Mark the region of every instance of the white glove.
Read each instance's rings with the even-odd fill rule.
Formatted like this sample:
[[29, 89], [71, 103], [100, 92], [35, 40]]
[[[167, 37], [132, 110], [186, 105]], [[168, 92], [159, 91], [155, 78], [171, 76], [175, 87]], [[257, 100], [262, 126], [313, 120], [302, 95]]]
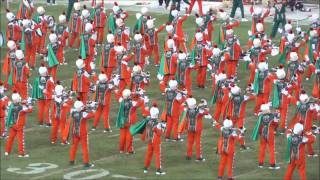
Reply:
[[278, 32], [281, 34], [283, 31], [283, 29], [282, 28], [278, 28]]
[[121, 61], [122, 64], [127, 65], [129, 64], [125, 61]]
[[212, 66], [209, 64], [208, 63], [207, 68], [210, 70], [212, 70]]
[[120, 104], [123, 100], [123, 98], [119, 98], [119, 102]]
[[204, 118], [207, 119], [212, 119], [212, 117], [209, 113], [208, 115], [205, 115]]
[[182, 94], [181, 93], [177, 93], [176, 98], [177, 100], [181, 100], [182, 98]]
[[158, 73], [157, 78], [160, 82], [161, 81], [163, 80], [163, 75], [159, 74]]
[[252, 36], [252, 31], [250, 30], [248, 30], [248, 35], [251, 36]]
[[298, 34], [301, 32], [301, 27], [297, 27], [296, 30]]
[[136, 101], [132, 101], [132, 105], [135, 106], [137, 105], [137, 102]]
[[115, 86], [111, 84], [108, 84], [108, 88], [111, 89]]
[[281, 93], [287, 96], [288, 95], [288, 91], [284, 89], [283, 90], [282, 88]]
[[149, 102], [149, 98], [147, 96], [144, 98], [144, 102], [145, 104]]

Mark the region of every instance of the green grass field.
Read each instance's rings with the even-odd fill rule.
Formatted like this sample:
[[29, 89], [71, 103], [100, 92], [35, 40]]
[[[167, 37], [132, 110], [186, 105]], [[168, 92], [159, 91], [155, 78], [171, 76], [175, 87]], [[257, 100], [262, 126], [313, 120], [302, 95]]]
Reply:
[[[84, 178], [93, 179], [94, 175], [101, 174], [100, 179], [136, 178], [157, 179], [216, 179], [218, 170], [219, 157], [216, 153], [216, 147], [218, 135], [218, 131], [212, 128], [209, 121], [204, 120], [204, 126], [202, 138], [202, 150], [206, 161], [202, 163], [198, 163], [193, 160], [189, 161], [185, 161], [186, 145], [185, 141], [180, 143], [166, 142], [162, 142], [162, 166], [167, 175], [160, 177], [156, 176], [153, 162], [148, 174], [143, 174], [143, 166], [146, 147], [146, 143], [141, 141], [136, 135], [134, 145], [136, 154], [132, 155], [118, 154], [119, 130], [115, 128], [115, 122], [119, 105], [117, 101], [113, 97], [110, 115], [110, 119], [112, 126], [113, 133], [103, 133], [101, 121], [96, 132], [89, 132], [89, 148], [90, 160], [96, 165], [92, 170], [86, 171], [82, 174], [73, 176], [72, 178]], [[25, 132], [25, 147], [30, 156], [29, 158], [17, 158], [17, 144], [14, 145], [13, 153], [7, 158], [4, 155], [5, 139], [0, 139], [1, 147], [1, 180], [13, 179], [68, 179], [74, 172], [83, 170], [81, 152], [81, 147], [79, 147], [75, 166], [69, 166], [69, 155], [70, 145], [62, 146], [58, 143], [55, 145], [51, 145], [49, 137], [51, 132], [50, 128], [39, 127], [37, 117], [37, 109], [35, 108], [34, 112], [28, 116]], [[252, 101], [247, 107], [246, 126], [247, 130], [246, 139], [246, 143], [252, 150], [240, 152], [238, 143], [237, 145], [234, 166], [234, 177], [237, 179], [282, 179], [286, 170], [285, 156], [286, 146], [286, 140], [285, 136], [278, 136], [276, 139], [276, 159], [281, 168], [280, 170], [258, 169], [258, 159], [259, 141], [255, 142], [251, 141], [250, 136], [257, 119], [253, 114], [253, 108], [254, 104]], [[71, 49], [66, 49], [65, 57], [69, 65], [59, 67], [58, 74], [58, 79], [63, 80], [65, 85], [70, 83], [75, 66], [75, 61], [79, 53]], [[156, 77], [157, 70], [154, 66], [150, 66], [146, 69], [151, 72], [151, 84], [147, 89], [147, 93], [152, 100], [156, 100], [160, 104], [164, 101], [158, 88], [158, 81]], [[319, 179], [319, 158], [307, 158], [307, 178], [314, 180]], [[207, 88], [203, 89], [193, 88], [194, 95], [197, 99], [204, 98], [208, 100], [211, 96], [211, 80], [207, 80]], [[235, 33], [238, 34], [242, 45], [245, 45], [247, 40], [247, 31], [250, 26], [250, 22], [242, 23], [241, 27], [235, 28]], [[241, 81], [239, 84], [243, 89], [246, 85], [249, 74], [244, 68], [244, 63], [240, 62], [239, 74]], [[190, 17], [184, 25], [185, 33], [192, 37], [195, 31], [194, 16]], [[61, 11], [67, 7], [56, 6], [46, 9], [46, 13], [58, 16]], [[52, 163], [48, 169], [30, 167], [30, 163]], [[157, 18], [156, 23], [166, 22], [168, 15], [160, 14], [153, 14], [153, 17]], [[128, 26], [133, 27], [135, 20], [135, 13], [131, 11], [131, 15], [126, 22]], [[4, 10], [2, 7], [1, 12], [1, 29], [4, 29], [6, 21], [4, 14]], [[311, 93], [311, 86], [310, 82], [303, 82], [307, 92]], [[294, 109], [291, 105], [288, 115], [289, 120], [293, 115]], [[319, 153], [319, 140], [314, 145], [316, 153]], [[31, 83], [36, 75], [37, 77], [37, 71], [33, 71], [30, 80]], [[274, 66], [277, 62], [276, 57], [271, 59], [270, 64]], [[267, 32], [270, 32], [272, 24], [266, 24]], [[160, 36], [162, 45], [165, 34], [163, 31]], [[1, 49], [1, 60], [5, 53], [5, 49]], [[267, 154], [265, 164], [268, 165], [269, 158]], [[298, 174], [296, 171], [293, 179], [298, 179]], [[214, 113], [214, 107], [210, 107], [210, 112]], [[89, 120], [88, 129], [91, 129], [91, 123]], [[42, 168], [49, 165], [42, 164]], [[217, 23], [214, 28], [217, 29]], [[39, 59], [37, 63], [39, 66]]]

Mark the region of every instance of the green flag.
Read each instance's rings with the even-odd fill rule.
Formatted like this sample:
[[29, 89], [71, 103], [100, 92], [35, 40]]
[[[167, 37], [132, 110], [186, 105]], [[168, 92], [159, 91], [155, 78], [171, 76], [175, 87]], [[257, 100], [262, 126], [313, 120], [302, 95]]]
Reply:
[[279, 92], [277, 87], [278, 83], [275, 83], [273, 87], [272, 103], [272, 107], [275, 108], [279, 108], [280, 104], [279, 93], [281, 92]]
[[137, 134], [141, 134], [143, 133], [146, 126], [146, 125], [150, 119], [151, 118], [146, 118], [141, 121], [137, 123], [130, 127], [130, 134], [133, 136]]
[[195, 62], [196, 53], [196, 49], [195, 51], [196, 46], [195, 46], [192, 51], [191, 56], [191, 65], [195, 65], [195, 64], [196, 60]]
[[253, 85], [253, 90], [255, 94], [258, 94], [259, 92], [259, 71], [255, 73], [255, 75]]
[[259, 115], [258, 120], [259, 121], [257, 121], [252, 134], [251, 137], [252, 140], [255, 141], [257, 140], [259, 132], [260, 126], [262, 120], [262, 116], [264, 115]]
[[41, 22], [40, 17], [38, 16], [41, 16], [37, 13], [36, 12], [33, 18], [33, 19], [37, 24]]
[[43, 92], [42, 91], [39, 87], [39, 83], [40, 77], [36, 77], [38, 78], [35, 78], [32, 90], [32, 94], [31, 97], [35, 99], [40, 99], [44, 98]]
[[57, 59], [55, 54], [54, 53], [52, 46], [52, 44], [49, 44], [48, 49], [48, 55], [47, 57], [48, 65], [50, 68], [59, 64], [58, 60]]
[[82, 59], [86, 59], [86, 48], [85, 44], [84, 35], [81, 35], [80, 51], [80, 54]]
[[112, 34], [116, 33], [115, 32], [116, 27], [115, 26], [115, 19], [113, 13], [110, 13], [110, 16], [108, 18], [108, 26], [110, 31], [111, 29]]
[[20, 44], [20, 48], [25, 54], [25, 43], [24, 36], [24, 32], [22, 29], [22, 36]]
[[124, 110], [124, 102], [123, 100], [120, 104], [120, 106], [117, 119], [116, 123], [116, 127], [119, 128], [123, 128], [125, 123]]
[[279, 59], [279, 64], [285, 64], [286, 62], [287, 46], [286, 48], [285, 46], [284, 51], [280, 56]]
[[164, 69], [165, 65], [165, 58], [164, 53], [161, 57], [160, 64], [159, 68], [158, 73], [159, 74], [163, 76], [165, 75]]
[[142, 22], [143, 16], [141, 16], [136, 22], [136, 23], [133, 30], [134, 32], [132, 33], [139, 32], [140, 32], [142, 27]]
[[8, 128], [12, 127], [13, 123], [14, 125], [13, 113], [12, 115], [13, 111], [13, 104], [12, 104], [9, 106], [8, 113], [6, 120], [6, 125], [5, 123], [6, 128]]
[[286, 161], [287, 163], [291, 163], [290, 162], [291, 157], [290, 159], [291, 151], [291, 147], [292, 137], [290, 136], [287, 138], [288, 142], [287, 140], [287, 144], [286, 157], [285, 155]]

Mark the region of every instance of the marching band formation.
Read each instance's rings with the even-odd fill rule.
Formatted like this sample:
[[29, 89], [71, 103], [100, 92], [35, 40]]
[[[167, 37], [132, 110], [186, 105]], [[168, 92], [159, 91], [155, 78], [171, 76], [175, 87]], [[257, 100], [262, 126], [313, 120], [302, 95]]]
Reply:
[[[92, 2], [92, 7], [81, 6], [80, 2], [74, 2], [70, 21], [64, 12], [60, 14], [57, 21], [41, 6], [35, 8], [30, 0], [22, 0], [17, 15], [7, 9], [6, 54], [2, 67], [3, 81], [0, 85], [0, 102], [1, 136], [6, 139], [5, 155], [10, 156], [13, 142], [17, 136], [19, 157], [29, 157], [24, 148], [24, 129], [28, 116], [37, 104], [39, 126], [52, 127], [49, 139], [53, 145], [59, 141], [66, 146], [71, 139], [70, 165], [75, 164], [76, 150], [81, 143], [84, 167], [92, 167], [89, 158], [87, 120], [93, 119], [92, 131], [96, 130], [102, 117], [104, 132], [112, 132], [111, 125], [115, 121], [109, 118], [112, 93], [119, 103], [119, 111], [115, 120], [116, 128], [120, 128], [119, 153], [134, 154], [133, 135], [140, 134], [147, 143], [147, 148], [143, 173], [147, 173], [153, 156], [155, 156], [156, 175], [165, 175], [161, 163], [161, 146], [162, 136], [168, 141], [180, 142], [184, 140], [182, 135], [186, 133], [186, 160], [193, 159], [193, 145], [195, 144], [195, 160], [201, 162], [205, 161], [202, 151], [201, 137], [204, 118], [211, 120], [213, 127], [220, 131], [216, 152], [221, 156], [218, 171], [218, 179], [222, 179], [226, 167], [228, 179], [233, 179], [233, 162], [236, 149], [235, 144], [238, 140], [241, 149], [247, 149], [244, 138], [246, 134], [246, 106], [249, 101], [255, 101], [253, 112], [256, 116], [256, 124], [251, 136], [252, 141], [260, 140], [258, 167], [262, 169], [265, 165], [266, 148], [269, 153], [269, 169], [281, 168], [276, 162], [275, 141], [278, 135], [285, 135], [288, 140], [287, 159], [288, 165], [284, 180], [292, 179], [293, 170], [297, 168], [301, 179], [306, 179], [306, 156], [317, 157], [313, 149], [313, 144], [320, 129], [314, 123], [320, 120], [320, 21], [318, 17], [312, 17], [312, 22], [306, 32], [298, 26], [295, 30], [290, 20], [286, 20], [285, 11], [286, 3], [276, 4], [272, 31], [269, 36], [265, 30], [265, 18], [271, 16], [270, 10], [252, 6], [250, 10], [252, 17], [252, 25], [248, 33], [249, 37], [246, 45], [241, 45], [238, 37], [233, 29], [247, 19], [237, 20], [233, 18], [237, 7], [243, 8], [242, 0], [234, 0], [234, 8], [230, 16], [223, 9], [203, 11], [202, 0], [197, 0], [200, 7], [195, 19], [196, 30], [189, 48], [186, 43], [188, 39], [182, 27], [191, 14], [194, 0], [184, 14], [174, 3], [170, 9], [168, 21], [156, 28], [155, 21], [146, 7], [142, 7], [140, 12], [136, 13], [136, 22], [132, 32], [125, 24], [129, 14], [115, 2], [109, 14], [101, 3]], [[159, 68], [156, 76], [165, 103], [162, 109], [146, 94], [151, 78], [145, 67], [153, 65]], [[191, 71], [196, 71], [195, 83], [198, 88], [204, 88], [208, 80], [212, 85], [212, 98], [196, 100], [193, 96]], [[57, 78], [59, 66], [75, 66], [77, 70], [73, 71], [72, 82], [67, 88]], [[243, 61], [249, 73], [248, 80], [238, 77], [239, 61]], [[65, 58], [65, 49], [74, 47], [79, 53], [78, 59], [74, 60]], [[281, 54], [276, 68], [269, 67], [269, 57]], [[312, 93], [308, 94], [302, 85], [302, 81], [312, 81]], [[295, 105], [295, 113], [292, 119], [287, 118], [289, 104]], [[160, 44], [159, 35], [160, 31], [166, 33], [164, 44]], [[41, 66], [36, 70], [37, 55], [41, 55]], [[238, 85], [240, 81], [249, 83], [245, 89], [241, 89]], [[281, 37], [279, 45], [273, 41], [278, 32]], [[34, 82], [30, 82], [31, 71], [37, 72]], [[219, 37], [213, 42], [213, 31], [218, 31]], [[214, 111], [209, 109], [209, 105], [215, 105]], [[218, 22], [217, 28], [213, 27], [213, 22]], [[143, 115], [143, 121], [137, 118]]]

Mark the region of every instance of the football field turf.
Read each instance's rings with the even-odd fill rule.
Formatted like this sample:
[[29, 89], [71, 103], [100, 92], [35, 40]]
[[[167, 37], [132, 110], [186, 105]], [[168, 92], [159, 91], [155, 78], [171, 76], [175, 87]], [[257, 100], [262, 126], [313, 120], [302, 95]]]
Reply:
[[[126, 179], [131, 178], [154, 179], [217, 179], [218, 166], [220, 157], [216, 153], [216, 146], [219, 133], [216, 129], [211, 127], [211, 122], [204, 119], [204, 123], [202, 137], [202, 149], [205, 162], [195, 162], [195, 157], [190, 161], [185, 160], [186, 150], [186, 141], [177, 143], [163, 141], [161, 147], [162, 166], [167, 175], [159, 177], [155, 175], [154, 163], [152, 163], [148, 174], [143, 174], [143, 167], [146, 148], [146, 142], [141, 141], [139, 135], [135, 136], [134, 142], [134, 146], [136, 153], [134, 155], [118, 154], [119, 130], [114, 127], [119, 105], [113, 96], [110, 114], [110, 120], [113, 132], [111, 133], [103, 133], [102, 118], [96, 131], [89, 131], [89, 149], [90, 161], [94, 163], [95, 167], [86, 171], [83, 169], [81, 151], [81, 146], [79, 145], [77, 154], [76, 165], [69, 167], [69, 155], [70, 145], [63, 146], [59, 143], [52, 145], [49, 138], [52, 129], [38, 126], [37, 111], [36, 105], [33, 113], [27, 117], [25, 133], [25, 146], [26, 152], [31, 156], [28, 158], [18, 158], [16, 140], [13, 151], [7, 159], [4, 155], [5, 140], [1, 138], [1, 173], [0, 180], [15, 179], [61, 179], [84, 178], [117, 179], [122, 178]], [[247, 128], [246, 137], [246, 144], [251, 150], [240, 151], [239, 144], [236, 145], [236, 151], [233, 171], [235, 179], [282, 179], [286, 170], [285, 154], [286, 150], [286, 139], [284, 135], [276, 137], [276, 144], [275, 146], [277, 163], [281, 166], [280, 170], [270, 170], [267, 168], [269, 163], [268, 152], [266, 157], [264, 169], [258, 169], [258, 159], [259, 141], [253, 142], [250, 137], [257, 118], [253, 113], [254, 102], [250, 102], [247, 107], [247, 114], [245, 127]], [[62, 81], [64, 85], [70, 86], [72, 75], [75, 69], [75, 62], [78, 56], [78, 50], [66, 48], [66, 60], [70, 64], [58, 67], [58, 79]], [[151, 81], [150, 86], [146, 88], [147, 94], [152, 101], [156, 100], [160, 106], [164, 99], [160, 92], [158, 82], [156, 78], [157, 68], [151, 65], [146, 68], [151, 72]], [[307, 178], [314, 180], [319, 179], [319, 158], [311, 158], [307, 157]], [[212, 85], [212, 81], [209, 77], [205, 89], [199, 89], [193, 85], [193, 95], [198, 100], [203, 97], [208, 100], [211, 98]], [[251, 22], [241, 23], [241, 26], [234, 29], [240, 40], [242, 47], [246, 44], [248, 36], [247, 31], [251, 27]], [[238, 84], [242, 89], [246, 87], [249, 73], [245, 68], [244, 62], [241, 61], [238, 68], [238, 74], [241, 81]], [[189, 36], [189, 40], [194, 36], [195, 30], [195, 17], [191, 15], [184, 25], [184, 32]], [[46, 7], [46, 14], [50, 15], [54, 15], [57, 20], [59, 14], [67, 7], [60, 6]], [[156, 19], [156, 27], [167, 21], [167, 14], [152, 14]], [[126, 21], [126, 25], [132, 28], [135, 22], [135, 12], [129, 12], [129, 17]], [[6, 21], [5, 17], [4, 8], [1, 8], [1, 27], [4, 31]], [[275, 67], [279, 56], [274, 57], [270, 57], [269, 67]], [[306, 91], [310, 94], [311, 90], [311, 81], [304, 81], [303, 84]], [[289, 121], [294, 114], [294, 109], [291, 104], [288, 114]], [[319, 138], [314, 145], [315, 152], [319, 154]], [[161, 48], [165, 35], [164, 30], [159, 36]], [[269, 35], [272, 24], [266, 22], [266, 31]], [[30, 84], [37, 75], [37, 70], [34, 70], [30, 79]], [[216, 39], [218, 27], [216, 22], [214, 26], [216, 31], [212, 39]], [[7, 49], [1, 48], [1, 61]], [[89, 120], [87, 127], [91, 129], [92, 120]], [[214, 106], [210, 106], [210, 113], [214, 113]], [[294, 179], [298, 179], [297, 170], [294, 175]], [[37, 65], [39, 66], [40, 59], [38, 56]], [[192, 76], [195, 77], [195, 72], [192, 72]], [[279, 37], [274, 41], [279, 41]], [[193, 78], [194, 85], [195, 79]], [[186, 139], [185, 135], [182, 136]]]

